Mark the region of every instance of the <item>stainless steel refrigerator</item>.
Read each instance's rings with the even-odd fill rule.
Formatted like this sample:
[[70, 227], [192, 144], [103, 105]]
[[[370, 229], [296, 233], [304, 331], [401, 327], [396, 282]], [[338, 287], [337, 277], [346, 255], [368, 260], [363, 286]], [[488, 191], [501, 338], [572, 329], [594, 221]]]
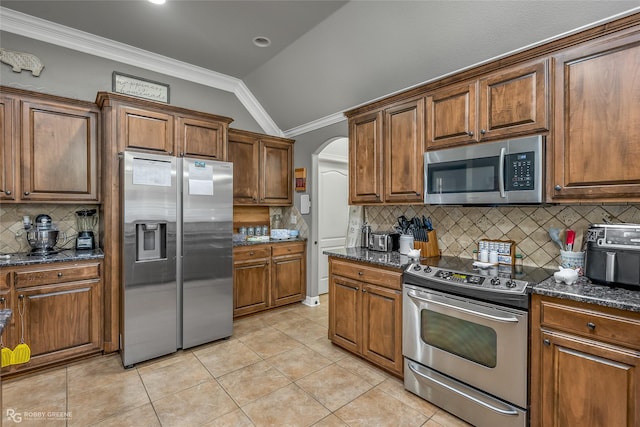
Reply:
[[232, 199], [233, 169], [231, 163], [124, 151], [120, 164], [123, 216], [122, 279], [121, 357], [125, 367], [173, 352], [180, 348], [188, 348], [230, 336], [232, 331], [233, 296], [232, 289], [232, 233], [233, 207]]

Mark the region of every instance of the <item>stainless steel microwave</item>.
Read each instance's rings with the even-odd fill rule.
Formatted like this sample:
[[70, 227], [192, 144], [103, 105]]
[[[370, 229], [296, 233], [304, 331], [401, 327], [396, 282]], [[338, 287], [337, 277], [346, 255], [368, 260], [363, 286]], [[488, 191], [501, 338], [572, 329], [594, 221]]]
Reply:
[[481, 143], [441, 150], [429, 151], [424, 154], [424, 200], [426, 204], [496, 204], [519, 203], [541, 203], [543, 199], [543, 136], [533, 136], [487, 143]]

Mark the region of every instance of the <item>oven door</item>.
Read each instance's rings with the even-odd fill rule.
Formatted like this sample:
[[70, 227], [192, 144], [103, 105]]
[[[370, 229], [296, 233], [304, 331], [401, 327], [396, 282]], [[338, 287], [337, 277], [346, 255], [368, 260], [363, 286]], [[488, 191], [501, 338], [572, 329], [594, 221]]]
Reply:
[[528, 314], [522, 311], [464, 298], [405, 284], [403, 296], [403, 355], [416, 362], [523, 408], [527, 408], [527, 352]]

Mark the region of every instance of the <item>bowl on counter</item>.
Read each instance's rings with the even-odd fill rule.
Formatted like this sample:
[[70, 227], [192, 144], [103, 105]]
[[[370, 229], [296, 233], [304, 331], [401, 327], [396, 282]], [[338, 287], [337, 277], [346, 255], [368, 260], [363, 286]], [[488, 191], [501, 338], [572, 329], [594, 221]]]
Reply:
[[299, 231], [295, 229], [290, 229], [289, 232], [289, 237], [291, 238], [295, 238], [299, 237]]

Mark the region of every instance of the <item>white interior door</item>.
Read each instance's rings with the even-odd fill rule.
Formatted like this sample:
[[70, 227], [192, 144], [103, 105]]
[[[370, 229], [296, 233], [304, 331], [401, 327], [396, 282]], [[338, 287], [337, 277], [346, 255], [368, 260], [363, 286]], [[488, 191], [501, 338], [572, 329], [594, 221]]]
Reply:
[[348, 198], [348, 159], [328, 159], [320, 157], [318, 164], [318, 258], [318, 294], [328, 293], [328, 257], [322, 252], [329, 249], [344, 248], [348, 226], [348, 215], [349, 211]]

